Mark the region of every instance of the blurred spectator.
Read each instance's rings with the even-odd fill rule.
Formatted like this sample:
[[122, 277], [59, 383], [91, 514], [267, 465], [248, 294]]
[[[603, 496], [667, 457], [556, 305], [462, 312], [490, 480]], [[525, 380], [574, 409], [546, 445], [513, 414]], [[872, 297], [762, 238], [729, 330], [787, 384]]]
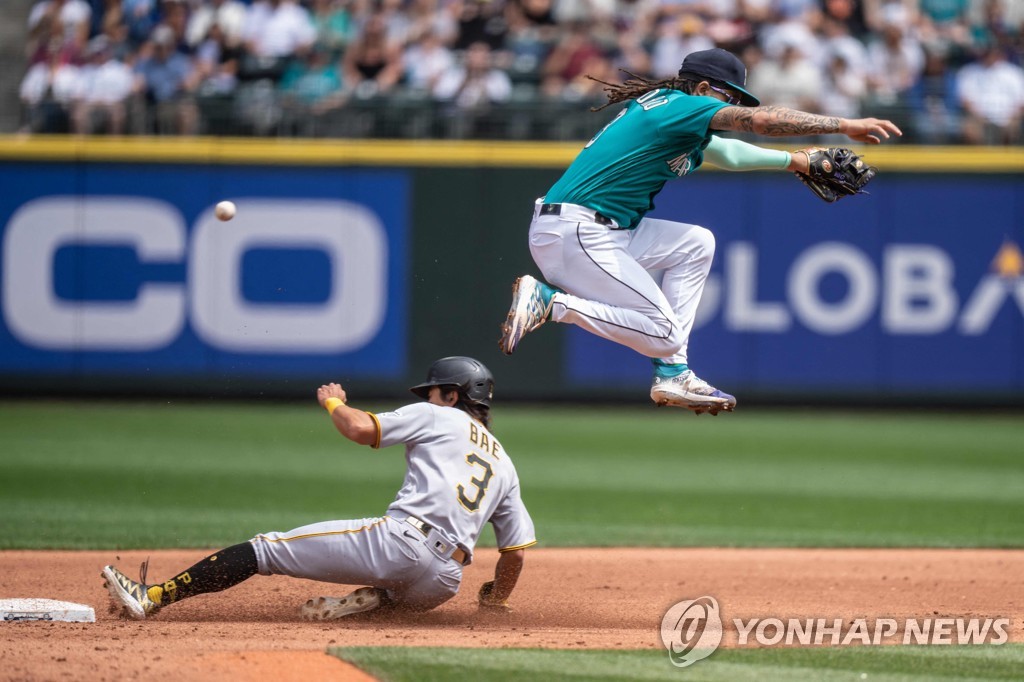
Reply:
[[864, 0], [821, 0], [821, 9], [824, 20], [838, 23], [845, 27], [847, 34], [862, 40], [868, 32], [864, 10]]
[[357, 97], [364, 99], [388, 92], [398, 83], [403, 73], [403, 63], [401, 50], [399, 46], [387, 40], [385, 24], [382, 15], [374, 14], [368, 19], [363, 32], [349, 47], [345, 52], [342, 63], [344, 80], [347, 87], [353, 91]]
[[934, 49], [926, 51], [926, 57], [922, 75], [910, 90], [909, 97], [912, 119], [912, 128], [904, 132], [913, 136], [915, 142], [930, 144], [947, 144], [953, 142], [960, 135], [959, 114], [960, 108], [957, 93], [955, 72], [949, 68], [946, 53]]
[[450, 46], [456, 38], [458, 30], [454, 15], [450, 10], [451, 6], [446, 1], [442, 4], [441, 0], [409, 0], [405, 9], [410, 21], [409, 32], [407, 37], [410, 44], [418, 42], [425, 36], [431, 33], [437, 36], [443, 45]]
[[601, 53], [594, 53], [587, 56], [577, 74], [566, 82], [558, 81], [555, 88], [555, 82], [546, 82], [542, 92], [546, 97], [558, 99], [567, 102], [592, 101], [596, 102], [603, 99], [604, 85], [598, 81], [614, 83], [618, 81], [615, 71], [610, 60]]
[[111, 45], [106, 36], [102, 35], [91, 39], [86, 50], [87, 63], [79, 70], [78, 86], [71, 112], [72, 130], [79, 134], [90, 134], [103, 131], [116, 135], [125, 134], [128, 101], [135, 91], [135, 76], [131, 67], [114, 58]]
[[451, 51], [446, 47], [436, 33], [428, 32], [422, 38], [419, 43], [413, 45], [406, 50], [403, 62], [406, 68], [405, 81], [408, 86], [415, 89], [431, 92], [443, 74], [454, 67], [455, 61]]
[[318, 113], [340, 105], [342, 101], [342, 77], [336, 61], [331, 58], [331, 53], [325, 49], [310, 50], [304, 60], [293, 62], [280, 83], [281, 90], [291, 102], [301, 104]]
[[129, 42], [136, 46], [140, 45], [146, 41], [159, 21], [158, 0], [122, 0], [122, 7], [124, 18], [127, 25]]
[[779, 57], [775, 59], [769, 57], [750, 67], [748, 81], [749, 88], [760, 95], [762, 103], [784, 106], [804, 111], [817, 112], [821, 110], [821, 97], [823, 89], [823, 83], [821, 71], [804, 53], [801, 45], [795, 40], [790, 40], [783, 45]]
[[[881, 37], [874, 40], [868, 47], [868, 80], [869, 90], [879, 106], [905, 107], [907, 93], [921, 75], [924, 62], [924, 52], [920, 43], [906, 30], [901, 22], [895, 20], [885, 24]], [[875, 114], [883, 116], [886, 112]]]
[[197, 46], [196, 55], [197, 79], [199, 83], [196, 93], [204, 97], [222, 96], [231, 94], [237, 86], [239, 65], [242, 53], [240, 46], [226, 38], [219, 22], [214, 22], [209, 27], [206, 38]]
[[823, 17], [820, 26], [822, 37], [820, 44], [821, 48], [821, 56], [826, 62], [820, 65], [823, 76], [823, 92], [821, 98], [821, 113], [829, 115], [851, 118], [860, 118], [861, 106], [867, 92], [867, 56], [865, 46], [850, 34], [848, 25], [830, 17]]
[[194, 48], [187, 42], [187, 30], [189, 18], [189, 7], [185, 0], [162, 0], [161, 7], [162, 20], [160, 25], [169, 27], [173, 33], [175, 49], [186, 54], [192, 54]]
[[[282, 116], [282, 101], [292, 109], [329, 112], [348, 104], [347, 95], [362, 101], [380, 93], [411, 94], [397, 99], [413, 112], [424, 92], [449, 101], [465, 120], [499, 122], [491, 131], [522, 137], [546, 133], [565, 140], [579, 127], [558, 111], [600, 94], [603, 86], [585, 76], [618, 83], [623, 71], [658, 78], [674, 75], [686, 53], [718, 45], [743, 56], [755, 90], [769, 103], [855, 118], [862, 104], [908, 128], [919, 140], [940, 142], [960, 138], [992, 142], [1019, 139], [1012, 108], [1015, 66], [1024, 63], [1024, 0], [34, 0], [29, 15], [28, 66], [21, 88], [27, 129], [197, 131], [194, 100], [202, 107], [204, 127], [219, 115], [222, 125], [215, 134], [241, 129], [249, 134], [300, 132]], [[112, 94], [129, 64], [137, 70], [136, 82], [159, 114], [146, 125], [130, 117], [142, 108], [129, 106], [127, 120], [111, 100], [79, 98], [70, 110], [70, 82], [107, 83]], [[384, 130], [423, 135], [440, 129], [432, 107], [424, 107], [415, 126], [393, 112], [398, 125], [380, 128], [372, 105], [354, 117], [338, 117], [341, 128], [362, 135]], [[987, 57], [956, 75], [978, 45], [992, 43], [1004, 56], [990, 64]], [[519, 116], [536, 117], [514, 129], [500, 122], [513, 109], [488, 106], [512, 97]], [[89, 35], [105, 37], [106, 48], [84, 52]], [[971, 104], [962, 127], [960, 92]], [[184, 60], [165, 54], [168, 43]], [[971, 78], [983, 88], [964, 87]], [[313, 120], [311, 131], [327, 129]], [[986, 90], [999, 93], [995, 105]]]
[[730, 5], [727, 12], [725, 7], [719, 9], [716, 15], [706, 20], [706, 29], [708, 37], [719, 47], [735, 52], [739, 52], [743, 46], [756, 39], [755, 30], [755, 25], [746, 15], [745, 10], [750, 0], [737, 0]]
[[506, 6], [506, 14], [508, 32], [505, 45], [510, 53], [509, 70], [515, 80], [535, 85], [541, 81], [541, 67], [561, 35], [561, 28], [555, 21], [550, 0], [511, 0]]
[[551, 43], [557, 40], [561, 31], [561, 27], [554, 14], [551, 0], [511, 0], [506, 7], [506, 22], [511, 33], [520, 34], [526, 33], [533, 39], [543, 43]]
[[405, 0], [375, 0], [376, 9], [375, 14], [385, 26], [385, 34], [388, 41], [401, 47], [415, 39], [412, 20], [403, 7]]
[[305, 58], [292, 63], [281, 80], [280, 87], [284, 108], [293, 112], [296, 124], [296, 132], [303, 135], [320, 135], [325, 132], [324, 117], [341, 107], [345, 100], [341, 72], [336, 60], [332, 58], [332, 52], [324, 48], [310, 50]]
[[824, 68], [833, 61], [836, 56], [842, 57], [850, 71], [862, 78], [866, 78], [867, 64], [867, 51], [863, 43], [852, 36], [847, 25], [841, 22], [828, 18], [824, 18], [821, 23], [820, 58], [825, 61], [819, 65]]
[[1021, 64], [1024, 60], [1024, 2], [1005, 0], [975, 0], [971, 14], [971, 35], [974, 44], [994, 42], [1002, 47], [1013, 63]]
[[53, 16], [44, 16], [41, 20], [36, 34], [37, 39], [29, 41], [28, 48], [29, 64], [50, 63], [56, 55], [63, 62], [78, 62], [82, 49], [73, 41], [66, 40], [62, 25]]
[[571, 25], [568, 31], [550, 53], [544, 63], [542, 69], [543, 82], [542, 87], [545, 92], [549, 93], [576, 79], [583, 71], [585, 64], [593, 58], [602, 56], [602, 51], [590, 36], [588, 24], [580, 23]]
[[615, 0], [554, 0], [554, 2], [547, 2], [548, 7], [553, 5], [552, 18], [560, 24], [570, 24], [582, 22], [591, 22], [597, 25], [602, 25], [612, 20], [616, 5]]
[[619, 34], [616, 49], [612, 54], [612, 62], [613, 72], [609, 82], [617, 83], [623, 81], [618, 72], [621, 70], [641, 76], [650, 76], [652, 72], [651, 56], [644, 48], [637, 31], [624, 31]]
[[787, 47], [796, 46], [804, 57], [808, 58], [822, 69], [826, 61], [818, 37], [811, 28], [810, 23], [798, 21], [782, 21], [761, 27], [759, 39], [764, 51], [765, 56], [774, 60], [780, 59], [783, 52]]
[[845, 55], [840, 53], [834, 53], [824, 73], [823, 90], [820, 99], [820, 113], [828, 115], [846, 118], [860, 118], [861, 102], [866, 93], [867, 88], [864, 76], [853, 67]]
[[922, 18], [936, 24], [946, 24], [956, 22], [966, 23], [970, 0], [919, 0], [919, 6]]
[[[737, 6], [737, 0], [661, 0], [657, 12], [660, 20], [670, 20], [686, 14], [697, 15], [703, 19], [708, 20], [722, 16], [730, 16], [736, 12]], [[776, 7], [791, 0], [771, 0]], [[795, 0], [802, 3], [806, 0]]]
[[482, 41], [473, 44], [465, 51], [464, 64], [454, 66], [443, 74], [434, 89], [434, 98], [452, 102], [460, 109], [485, 109], [491, 104], [507, 101], [511, 93], [511, 82], [507, 74], [492, 65], [492, 52], [487, 43]]
[[742, 4], [737, 8], [739, 13], [745, 20], [759, 27], [778, 20], [777, 14], [774, 10], [774, 0], [743, 0]]
[[876, 32], [883, 32], [887, 26], [894, 24], [907, 28], [918, 23], [918, 6], [919, 0], [863, 0], [864, 4], [865, 19], [869, 30]]
[[695, 14], [683, 14], [662, 22], [658, 29], [658, 36], [652, 48], [651, 67], [655, 78], [663, 78], [676, 75], [684, 57], [692, 52], [716, 47], [713, 41], [705, 35], [703, 20]]
[[312, 46], [317, 36], [315, 27], [309, 12], [294, 0], [255, 0], [248, 10], [242, 32], [242, 36], [246, 51], [255, 57], [264, 58], [283, 59], [307, 50]]
[[817, 0], [773, 0], [771, 7], [776, 21], [784, 23], [789, 22], [798, 23], [808, 23], [813, 16], [817, 11]]
[[247, 6], [238, 0], [206, 0], [194, 10], [189, 18], [186, 30], [186, 41], [192, 48], [196, 48], [207, 39], [212, 28], [216, 26], [221, 34], [219, 40], [224, 44], [233, 47], [238, 46], [242, 39], [242, 34], [246, 19]]
[[1014, 0], [971, 0], [969, 11], [969, 20], [972, 25], [985, 23], [985, 17], [994, 14], [999, 15], [1008, 26], [1024, 27], [1024, 4]]
[[939, 50], [950, 55], [961, 55], [970, 53], [972, 39], [968, 16], [970, 0], [920, 0], [920, 15], [918, 30], [922, 43], [931, 46], [933, 50]]
[[465, 50], [475, 43], [484, 42], [493, 50], [504, 50], [508, 29], [501, 2], [488, 0], [454, 0], [453, 5], [458, 29], [456, 38], [452, 47], [456, 50]]
[[315, 47], [330, 50], [339, 55], [350, 40], [350, 33], [352, 26], [352, 18], [348, 6], [348, 0], [313, 0], [310, 6], [314, 25], [316, 29]]
[[103, 11], [99, 15], [99, 22], [94, 21], [95, 35], [104, 35], [110, 40], [110, 48], [114, 58], [122, 60], [131, 56], [135, 50], [128, 44], [128, 29], [125, 19], [121, 0], [103, 0]]
[[957, 75], [957, 89], [959, 100], [965, 112], [962, 129], [965, 141], [972, 144], [1015, 144], [1021, 140], [1021, 124], [1024, 113], [1024, 70], [1006, 61], [1002, 50], [998, 45], [991, 44], [984, 47], [979, 60], [961, 68]]
[[31, 9], [28, 20], [29, 35], [31, 40], [37, 38], [40, 33], [45, 33], [47, 38], [54, 34], [61, 35], [65, 43], [72, 45], [77, 50], [81, 50], [88, 39], [93, 8], [84, 0], [40, 0]]
[[47, 61], [37, 62], [31, 66], [20, 84], [19, 95], [25, 110], [25, 119], [24, 132], [43, 133], [54, 133], [67, 132], [69, 128], [69, 109], [72, 99], [78, 88], [78, 67], [66, 60], [60, 50], [53, 50], [49, 55]]
[[652, 31], [658, 6], [660, 0], [617, 0], [614, 7], [612, 21], [615, 28], [619, 33], [632, 33], [635, 41], [643, 41]]
[[154, 31], [151, 42], [144, 47], [136, 68], [141, 80], [138, 87], [145, 95], [147, 102], [153, 105], [153, 126], [157, 133], [196, 134], [198, 125], [198, 114], [192, 94], [197, 84], [200, 75], [191, 57], [176, 51], [174, 33], [169, 27], [160, 26]]

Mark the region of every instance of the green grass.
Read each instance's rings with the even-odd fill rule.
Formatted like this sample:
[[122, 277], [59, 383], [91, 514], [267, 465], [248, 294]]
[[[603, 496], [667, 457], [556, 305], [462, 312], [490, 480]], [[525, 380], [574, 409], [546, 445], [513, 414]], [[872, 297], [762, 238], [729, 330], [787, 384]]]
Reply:
[[816, 682], [820, 681], [925, 682], [931, 680], [1021, 680], [1024, 663], [1024, 645], [912, 646], [755, 649], [723, 649], [686, 668], [675, 668], [664, 651], [598, 651], [574, 650], [356, 647], [333, 648], [328, 651], [388, 682], [426, 682], [471, 679], [475, 682], [486, 682], [523, 679], [586, 681], [632, 680], [682, 682], [732, 682], [776, 680]]
[[[1018, 415], [903, 413], [880, 414], [746, 409], [733, 415], [697, 418], [679, 411], [636, 408], [531, 408], [512, 406], [495, 410], [495, 431], [516, 462], [542, 546], [970, 546], [1024, 547], [1024, 420]], [[212, 547], [233, 543], [262, 531], [283, 530], [322, 520], [380, 515], [400, 486], [405, 467], [401, 447], [379, 452], [350, 443], [334, 432], [324, 412], [315, 405], [79, 402], [0, 402], [0, 548], [89, 548]]]

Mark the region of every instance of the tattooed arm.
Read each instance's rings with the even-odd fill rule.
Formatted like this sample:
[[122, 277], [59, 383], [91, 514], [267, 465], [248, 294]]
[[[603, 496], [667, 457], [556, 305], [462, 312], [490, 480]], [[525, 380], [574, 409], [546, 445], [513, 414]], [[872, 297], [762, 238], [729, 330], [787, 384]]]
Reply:
[[795, 136], [836, 133], [843, 134], [855, 141], [875, 144], [893, 135], [902, 135], [900, 129], [890, 121], [873, 118], [849, 119], [817, 115], [780, 106], [769, 105], [756, 107], [727, 106], [721, 109], [713, 116], [710, 126], [711, 130], [728, 130], [740, 132], [751, 132], [767, 136]]

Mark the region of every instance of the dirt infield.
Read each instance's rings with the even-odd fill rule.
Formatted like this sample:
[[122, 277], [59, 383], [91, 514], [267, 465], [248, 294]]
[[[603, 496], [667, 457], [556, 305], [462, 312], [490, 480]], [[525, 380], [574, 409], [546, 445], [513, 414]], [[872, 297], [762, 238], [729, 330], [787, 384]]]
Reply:
[[[0, 597], [42, 597], [86, 603], [96, 608], [96, 624], [4, 623], [0, 665], [1, 679], [140, 679], [153, 680], [212, 679], [351, 680], [368, 679], [357, 670], [323, 654], [326, 647], [353, 645], [607, 648], [660, 648], [659, 627], [666, 608], [679, 601], [710, 594], [720, 601], [723, 618], [876, 618], [1011, 617], [1010, 641], [1024, 642], [1024, 550], [631, 549], [541, 549], [528, 551], [526, 567], [513, 601], [516, 611], [506, 616], [477, 614], [474, 598], [479, 585], [492, 575], [496, 552], [481, 549], [476, 563], [467, 569], [462, 590], [454, 600], [429, 614], [398, 616], [386, 621], [369, 613], [331, 624], [300, 622], [296, 607], [311, 596], [345, 593], [344, 587], [278, 577], [256, 577], [228, 591], [197, 597], [165, 610], [149, 622], [126, 622], [109, 613], [99, 569], [112, 562], [133, 576], [140, 561], [150, 556], [150, 580], [165, 578], [204, 557], [205, 551], [0, 552]], [[727, 628], [725, 644], [736, 643], [736, 633]]]

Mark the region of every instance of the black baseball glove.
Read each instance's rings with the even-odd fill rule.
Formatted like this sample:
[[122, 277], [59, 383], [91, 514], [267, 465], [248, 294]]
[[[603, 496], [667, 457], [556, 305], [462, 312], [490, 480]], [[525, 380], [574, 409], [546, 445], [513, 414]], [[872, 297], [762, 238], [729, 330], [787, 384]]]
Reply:
[[852, 150], [845, 148], [812, 148], [800, 151], [808, 156], [809, 166], [809, 173], [796, 172], [795, 175], [820, 198], [830, 204], [843, 197], [864, 192], [863, 188], [877, 174], [877, 168], [868, 165], [856, 154]]

